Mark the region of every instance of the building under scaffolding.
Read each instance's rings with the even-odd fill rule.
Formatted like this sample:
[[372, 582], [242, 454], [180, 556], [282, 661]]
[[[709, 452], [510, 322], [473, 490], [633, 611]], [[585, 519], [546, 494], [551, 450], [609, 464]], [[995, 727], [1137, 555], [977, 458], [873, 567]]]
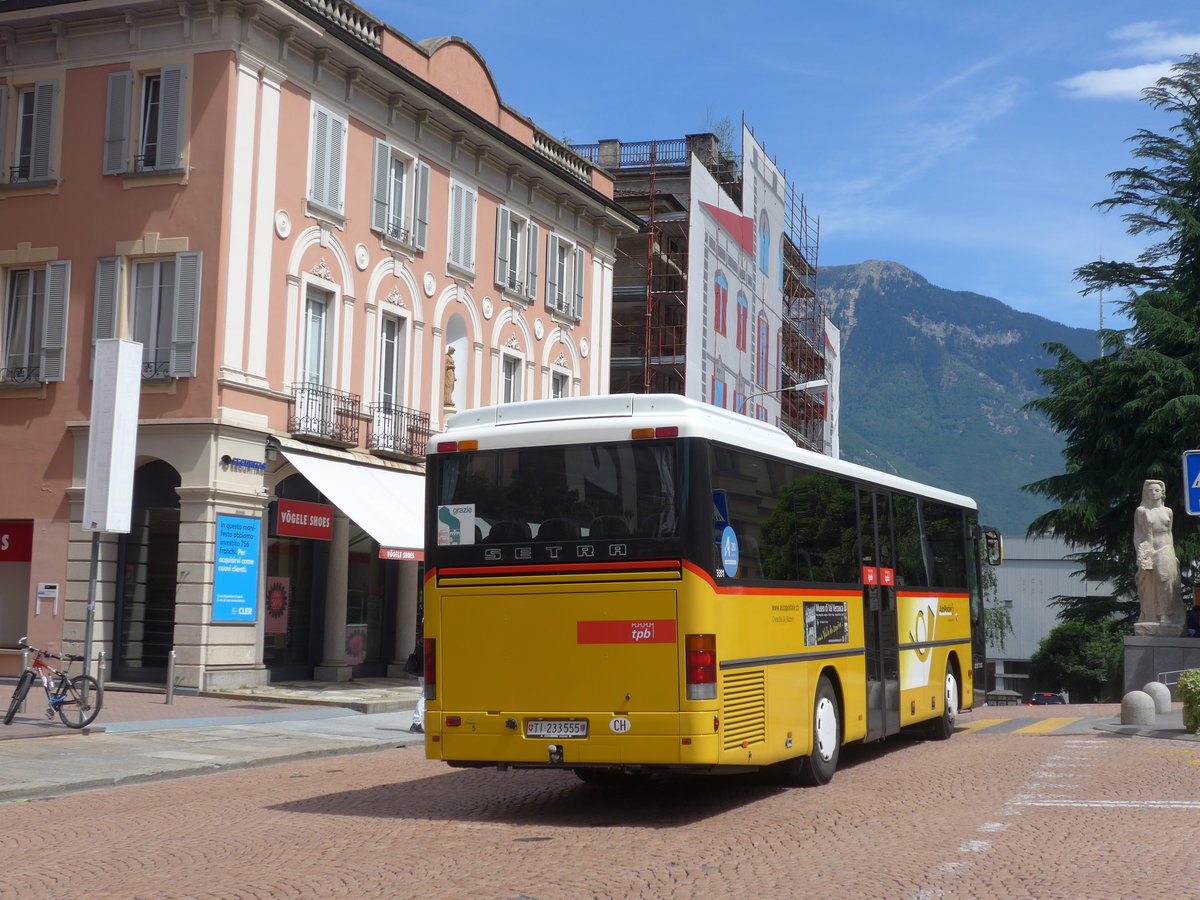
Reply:
[[619, 239], [614, 277], [610, 391], [615, 392], [670, 392], [683, 394], [779, 424], [801, 446], [830, 453], [829, 390], [794, 387], [835, 377], [826, 367], [827, 319], [816, 290], [818, 230], [801, 197], [747, 131], [743, 131], [743, 160], [723, 152], [713, 134], [691, 135], [681, 139], [632, 143], [611, 140], [572, 148], [614, 176], [616, 200], [643, 219], [641, 233]]

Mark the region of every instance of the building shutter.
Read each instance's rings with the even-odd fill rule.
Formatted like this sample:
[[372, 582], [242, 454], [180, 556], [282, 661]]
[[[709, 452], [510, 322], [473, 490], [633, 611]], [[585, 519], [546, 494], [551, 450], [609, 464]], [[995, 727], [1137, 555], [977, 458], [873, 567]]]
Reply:
[[172, 339], [168, 374], [172, 377], [194, 377], [196, 372], [199, 303], [200, 299], [202, 252], [183, 252], [176, 255], [176, 269], [175, 300], [172, 325]]
[[475, 236], [476, 214], [476, 192], [470, 189], [464, 189], [463, 208], [463, 226], [462, 230], [463, 242], [463, 264], [466, 269], [473, 272], [475, 268]]
[[585, 267], [585, 251], [578, 247], [574, 250], [573, 271], [573, 282], [574, 286], [572, 299], [573, 315], [577, 320], [582, 319], [585, 281], [586, 272]]
[[157, 169], [175, 169], [181, 166], [181, 149], [183, 140], [184, 70], [182, 66], [165, 66], [161, 71], [161, 95], [159, 125]]
[[526, 294], [529, 299], [536, 300], [537, 293], [538, 279], [539, 231], [539, 226], [530, 221], [528, 228], [528, 254], [526, 278]]
[[426, 164], [422, 163], [417, 166], [416, 175], [416, 190], [414, 214], [414, 245], [417, 249], [424, 250], [427, 244], [430, 173], [430, 167]]
[[330, 127], [330, 114], [319, 107], [313, 106], [312, 156], [310, 178], [311, 179], [309, 201], [326, 205], [328, 162], [328, 150]]
[[42, 357], [40, 369], [40, 379], [44, 382], [64, 381], [65, 369], [65, 352], [68, 308], [70, 289], [70, 260], [48, 262], [46, 269], [46, 301], [42, 340]]
[[116, 256], [97, 259], [94, 317], [93, 342], [117, 337], [117, 325], [116, 321], [118, 294], [118, 286], [120, 282], [122, 263], [121, 257]]
[[103, 174], [120, 174], [125, 173], [128, 159], [128, 143], [131, 109], [132, 71], [111, 72], [108, 78], [108, 87], [102, 169]]
[[329, 134], [328, 171], [326, 178], [327, 188], [327, 207], [336, 212], [341, 213], [343, 209], [343, 165], [347, 126], [343, 120], [331, 116]]
[[558, 309], [558, 268], [557, 263], [559, 252], [559, 238], [553, 234], [547, 236], [547, 262], [546, 285], [546, 303], [547, 307], [554, 310]]
[[374, 143], [374, 151], [372, 184], [371, 229], [383, 233], [387, 233], [388, 203], [388, 181], [390, 158], [390, 148], [384, 141], [376, 139]]
[[497, 210], [496, 249], [495, 282], [505, 290], [508, 286], [508, 259], [511, 219], [507, 209], [500, 206]]
[[449, 258], [450, 262], [458, 266], [462, 267], [462, 199], [464, 191], [463, 186], [452, 182], [450, 200], [450, 235]]
[[34, 117], [32, 139], [32, 152], [29, 179], [34, 180], [48, 180], [51, 176], [51, 162], [53, 146], [53, 127], [55, 119], [55, 102], [57, 94], [57, 83], [52, 80], [35, 83], [34, 92]]
[[[0, 86], [0, 158], [2, 158], [5, 145], [5, 128], [7, 120], [7, 114], [9, 91], [9, 86], [5, 84]], [[0, 171], [0, 180], [3, 180], [3, 173]]]

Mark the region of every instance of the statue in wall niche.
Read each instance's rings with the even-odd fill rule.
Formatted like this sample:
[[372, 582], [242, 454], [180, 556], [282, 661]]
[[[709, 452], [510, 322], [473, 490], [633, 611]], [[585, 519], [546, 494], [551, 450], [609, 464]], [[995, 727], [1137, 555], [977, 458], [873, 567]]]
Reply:
[[454, 358], [455, 348], [449, 347], [446, 352], [444, 364], [443, 397], [443, 402], [444, 406], [453, 406], [453, 390], [457, 380], [456, 371], [456, 364]]
[[1134, 628], [1136, 635], [1182, 636], [1185, 616], [1180, 597], [1180, 574], [1172, 536], [1173, 512], [1164, 502], [1166, 484], [1159, 480], [1148, 479], [1143, 482], [1142, 502], [1134, 514], [1134, 544], [1137, 564], [1136, 581], [1142, 614]]

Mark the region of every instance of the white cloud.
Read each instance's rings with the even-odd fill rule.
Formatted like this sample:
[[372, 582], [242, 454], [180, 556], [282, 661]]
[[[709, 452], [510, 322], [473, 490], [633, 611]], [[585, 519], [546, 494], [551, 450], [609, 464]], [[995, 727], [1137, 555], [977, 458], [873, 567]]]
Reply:
[[1089, 71], [1058, 82], [1058, 86], [1066, 90], [1068, 97], [1080, 99], [1140, 99], [1143, 90], [1154, 85], [1158, 79], [1168, 75], [1174, 62], [1167, 60], [1126, 68]]
[[1146, 21], [1125, 26], [1110, 33], [1111, 37], [1120, 42], [1130, 42], [1128, 46], [1119, 51], [1126, 55], [1134, 56], [1149, 60], [1171, 57], [1176, 58], [1192, 53], [1200, 52], [1200, 34], [1173, 34], [1168, 31], [1163, 23], [1156, 21]]
[[1172, 33], [1166, 23], [1154, 20], [1133, 23], [1110, 32], [1109, 37], [1123, 45], [1116, 50], [1117, 54], [1149, 60], [1143, 64], [1130, 67], [1088, 71], [1058, 82], [1070, 99], [1140, 99], [1144, 89], [1153, 86], [1159, 78], [1169, 75], [1173, 64], [1182, 56], [1200, 52], [1200, 34]]

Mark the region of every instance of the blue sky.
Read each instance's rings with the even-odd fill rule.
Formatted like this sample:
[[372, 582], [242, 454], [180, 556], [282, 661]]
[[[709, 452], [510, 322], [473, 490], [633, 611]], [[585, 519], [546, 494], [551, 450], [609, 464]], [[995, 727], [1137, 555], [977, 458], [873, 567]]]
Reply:
[[[607, 137], [631, 141], [674, 138], [710, 130], [723, 118], [746, 122], [804, 197], [820, 224], [819, 263], [834, 266], [881, 258], [905, 264], [942, 288], [973, 291], [1066, 324], [1095, 329], [1100, 318], [1098, 298], [1080, 296], [1073, 269], [1097, 258], [1132, 259], [1141, 248], [1116, 213], [1100, 213], [1092, 204], [1111, 195], [1108, 173], [1133, 164], [1128, 140], [1140, 127], [1164, 133], [1174, 121], [1140, 101], [1141, 93], [1185, 54], [1200, 51], [1200, 7], [1180, 2], [1096, 0], [965, 2], [961, 0], [864, 0], [715, 3], [574, 5], [533, 0], [474, 0], [437, 4], [387, 0], [358, 0], [365, 8], [414, 40], [451, 34], [470, 40], [488, 62], [504, 100], [553, 136], [587, 144]], [[1120, 324], [1109, 295], [1104, 325]]]

